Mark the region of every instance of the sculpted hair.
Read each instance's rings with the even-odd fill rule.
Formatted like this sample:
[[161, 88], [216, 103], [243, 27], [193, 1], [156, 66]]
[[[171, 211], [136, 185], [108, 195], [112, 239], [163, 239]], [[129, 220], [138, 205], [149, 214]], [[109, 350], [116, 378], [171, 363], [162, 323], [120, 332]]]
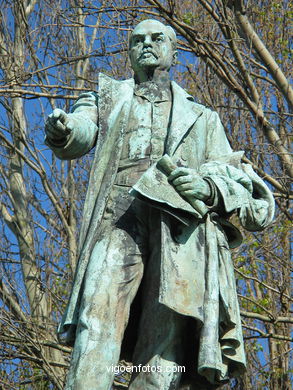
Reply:
[[168, 36], [171, 42], [172, 46], [172, 47], [175, 51], [177, 48], [177, 39], [175, 31], [172, 27], [168, 25], [164, 25], [166, 29], [167, 36]]

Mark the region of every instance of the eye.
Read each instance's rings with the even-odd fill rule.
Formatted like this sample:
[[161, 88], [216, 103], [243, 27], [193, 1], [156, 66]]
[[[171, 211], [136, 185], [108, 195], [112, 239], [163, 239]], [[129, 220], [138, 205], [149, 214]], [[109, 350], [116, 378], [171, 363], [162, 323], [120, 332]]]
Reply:
[[156, 42], [160, 42], [164, 41], [164, 37], [162, 36], [157, 36], [155, 39]]
[[132, 41], [132, 44], [135, 45], [136, 45], [142, 42], [142, 38], [140, 37], [134, 37]]

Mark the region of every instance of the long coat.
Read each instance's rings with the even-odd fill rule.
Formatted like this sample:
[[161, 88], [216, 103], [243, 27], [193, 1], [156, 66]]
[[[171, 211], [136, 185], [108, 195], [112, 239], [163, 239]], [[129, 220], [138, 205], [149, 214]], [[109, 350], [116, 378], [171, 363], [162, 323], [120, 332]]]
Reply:
[[[161, 277], [159, 299], [161, 303], [181, 314], [195, 318], [200, 325], [198, 368], [200, 374], [205, 376], [211, 383], [219, 383], [231, 376], [241, 373], [245, 366], [245, 358], [234, 274], [229, 248], [240, 244], [239, 233], [227, 220], [227, 216], [236, 210], [242, 225], [249, 230], [261, 230], [271, 222], [274, 211], [274, 202], [270, 191], [249, 165], [241, 164], [232, 152], [217, 114], [201, 105], [195, 103], [192, 97], [174, 82], [171, 83], [173, 100], [170, 127], [166, 142], [166, 152], [176, 165], [194, 168], [203, 176], [212, 181], [217, 189], [218, 207], [211, 207], [205, 216], [191, 219], [190, 223], [176, 228], [176, 238], [173, 233], [174, 219], [167, 214], [161, 213], [162, 246]], [[58, 157], [62, 159], [78, 158], [96, 146], [85, 203], [79, 242], [79, 258], [69, 302], [58, 331], [72, 336], [78, 320], [79, 303], [82, 293], [82, 282], [92, 250], [99, 237], [99, 227], [118, 167], [124, 131], [127, 127], [130, 109], [133, 96], [134, 80], [116, 81], [100, 73], [98, 95], [94, 93], [83, 94], [74, 106], [73, 113], [69, 115], [75, 123], [74, 129], [62, 146], [56, 146], [47, 139], [47, 143]]]

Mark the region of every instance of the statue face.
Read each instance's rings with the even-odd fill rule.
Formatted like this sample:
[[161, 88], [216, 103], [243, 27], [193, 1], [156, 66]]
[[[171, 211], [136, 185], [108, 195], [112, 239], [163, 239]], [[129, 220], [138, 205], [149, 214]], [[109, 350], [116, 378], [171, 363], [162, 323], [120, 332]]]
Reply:
[[135, 73], [142, 72], [147, 72], [156, 68], [168, 71], [175, 62], [177, 57], [177, 51], [173, 48], [165, 26], [160, 22], [153, 20], [148, 20], [137, 25], [132, 34], [130, 42], [129, 55], [132, 67]]

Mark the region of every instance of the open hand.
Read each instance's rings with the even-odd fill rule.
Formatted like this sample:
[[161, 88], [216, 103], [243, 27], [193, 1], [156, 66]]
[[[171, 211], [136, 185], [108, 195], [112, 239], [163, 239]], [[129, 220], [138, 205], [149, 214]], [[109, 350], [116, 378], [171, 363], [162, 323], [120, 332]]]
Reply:
[[54, 109], [52, 113], [48, 117], [45, 124], [45, 131], [48, 138], [56, 140], [59, 140], [66, 137], [71, 131], [72, 129], [71, 123], [69, 115], [64, 112], [63, 110], [59, 109]]
[[168, 178], [168, 179], [179, 193], [183, 196], [189, 199], [194, 198], [204, 201], [208, 199], [211, 195], [211, 190], [209, 185], [202, 177], [198, 175], [194, 169], [179, 167], [172, 171]]

